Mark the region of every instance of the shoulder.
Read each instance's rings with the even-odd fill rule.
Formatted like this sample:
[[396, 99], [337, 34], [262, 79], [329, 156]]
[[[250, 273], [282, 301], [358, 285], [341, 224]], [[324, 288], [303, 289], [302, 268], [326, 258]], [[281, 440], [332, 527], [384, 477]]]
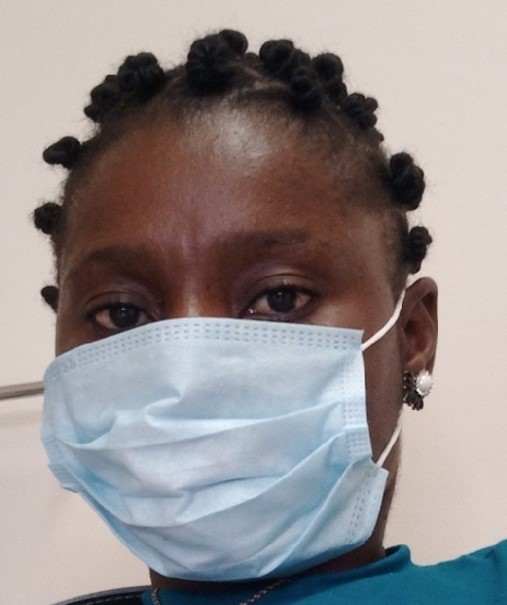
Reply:
[[489, 546], [468, 554], [464, 555], [452, 560], [429, 566], [420, 567], [421, 570], [427, 570], [428, 573], [441, 574], [465, 578], [470, 577], [470, 579], [484, 577], [492, 580], [496, 577], [501, 578], [507, 583], [507, 539], [494, 545]]
[[480, 603], [484, 605], [503, 603], [507, 603], [507, 540], [499, 543], [459, 557], [455, 559], [431, 565], [423, 566], [412, 564], [406, 568], [405, 573], [400, 576], [399, 580], [407, 586], [408, 596], [416, 595], [425, 595], [423, 599], [413, 601], [417, 603], [446, 603], [446, 605], [464, 605]]
[[507, 603], [507, 540], [496, 545], [488, 547], [452, 560], [432, 565], [416, 565], [411, 561], [409, 548], [403, 546], [389, 549], [385, 559], [351, 572], [333, 573], [307, 577], [293, 583], [287, 583], [287, 599], [283, 602], [291, 602], [308, 605], [335, 605], [339, 602], [362, 603], [369, 603], [373, 602], [377, 605], [442, 605], [493, 605]]

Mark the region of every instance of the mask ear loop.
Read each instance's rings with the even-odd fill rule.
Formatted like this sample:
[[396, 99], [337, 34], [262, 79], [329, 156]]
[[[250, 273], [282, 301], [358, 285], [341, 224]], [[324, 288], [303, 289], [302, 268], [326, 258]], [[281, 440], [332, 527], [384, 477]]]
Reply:
[[365, 352], [364, 351], [374, 344], [379, 340], [395, 325], [398, 320], [401, 313], [402, 308], [405, 295], [405, 291], [404, 289], [399, 298], [397, 303], [391, 316], [382, 328], [381, 328], [366, 341], [361, 344], [361, 351]]
[[[360, 345], [363, 352], [383, 337], [397, 322], [400, 316], [405, 296], [405, 291], [404, 289], [399, 298], [391, 316], [382, 328], [381, 328], [366, 341]], [[384, 463], [400, 436], [402, 425], [400, 413], [396, 427], [388, 443], [375, 464], [379, 467], [383, 467]]]
[[385, 461], [391, 452], [391, 451], [398, 440], [400, 435], [402, 426], [401, 417], [401, 412], [396, 426], [396, 427], [392, 435], [390, 440], [381, 454], [375, 464], [379, 467], [383, 467]]

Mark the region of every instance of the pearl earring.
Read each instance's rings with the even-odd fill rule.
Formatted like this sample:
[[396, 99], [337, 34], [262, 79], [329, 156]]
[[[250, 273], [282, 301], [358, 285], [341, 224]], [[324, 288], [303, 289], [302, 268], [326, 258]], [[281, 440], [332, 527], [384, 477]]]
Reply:
[[421, 410], [424, 405], [424, 399], [431, 391], [433, 384], [433, 380], [431, 374], [425, 369], [420, 371], [417, 375], [407, 371], [403, 372], [403, 402], [416, 410]]

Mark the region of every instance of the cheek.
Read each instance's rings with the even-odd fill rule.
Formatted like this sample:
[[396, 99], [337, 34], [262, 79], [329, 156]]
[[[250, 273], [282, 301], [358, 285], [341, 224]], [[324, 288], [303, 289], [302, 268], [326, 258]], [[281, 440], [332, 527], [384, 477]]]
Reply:
[[57, 315], [56, 325], [55, 346], [55, 354], [59, 355], [73, 348], [72, 340], [69, 336], [69, 332], [66, 326], [65, 318], [65, 314], [62, 303], [60, 304]]

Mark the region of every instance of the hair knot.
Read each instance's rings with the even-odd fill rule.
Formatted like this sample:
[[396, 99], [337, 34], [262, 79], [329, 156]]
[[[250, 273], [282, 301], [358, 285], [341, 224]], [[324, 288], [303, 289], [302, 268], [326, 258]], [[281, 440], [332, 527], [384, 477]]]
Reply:
[[43, 152], [43, 160], [47, 163], [53, 165], [60, 165], [68, 169], [72, 168], [79, 158], [82, 148], [82, 144], [74, 137], [70, 136], [66, 136], [46, 148]]
[[196, 41], [191, 46], [187, 57], [186, 70], [188, 85], [197, 92], [204, 93], [220, 92], [226, 89], [234, 74], [233, 60], [237, 53], [230, 46], [228, 39], [220, 34], [215, 34]]
[[299, 68], [293, 75], [289, 82], [290, 92], [290, 99], [294, 108], [307, 112], [315, 111], [321, 106], [323, 99], [323, 92], [319, 83], [314, 74], [307, 68]]
[[33, 213], [33, 221], [36, 228], [49, 236], [57, 230], [63, 208], [59, 204], [52, 202], [46, 202], [35, 209]]
[[50, 286], [45, 286], [41, 289], [40, 293], [45, 303], [49, 306], [56, 312], [57, 308], [59, 295], [59, 291], [56, 286], [48, 285]]
[[417, 208], [421, 202], [425, 187], [424, 173], [421, 168], [415, 165], [412, 157], [408, 153], [402, 152], [393, 155], [389, 160], [390, 175], [389, 179], [391, 188], [395, 198], [400, 204], [409, 210], [413, 210]]
[[407, 256], [406, 260], [412, 264], [412, 272], [415, 273], [419, 271], [422, 262], [426, 256], [428, 247], [432, 242], [432, 238], [427, 229], [422, 226], [415, 226], [408, 232], [407, 251]]
[[343, 81], [343, 76], [344, 68], [341, 59], [336, 55], [329, 53], [323, 53], [313, 58], [312, 65], [324, 89], [333, 102], [339, 104], [347, 95], [347, 89]]
[[265, 42], [261, 47], [259, 51], [259, 57], [267, 73], [271, 76], [286, 82], [290, 82], [296, 71], [301, 68], [310, 66], [311, 62], [309, 55], [294, 47], [291, 40], [273, 40]]
[[237, 31], [228, 29], [224, 29], [219, 32], [218, 36], [222, 38], [223, 41], [225, 41], [233, 53], [238, 56], [244, 55], [248, 47], [248, 43], [247, 39], [245, 35]]
[[117, 77], [117, 83], [119, 88], [125, 92], [136, 92], [142, 94], [143, 97], [148, 97], [156, 93], [163, 85], [165, 81], [165, 75], [156, 58], [152, 53], [142, 52], [136, 55], [132, 55], [128, 56], [118, 70]]
[[374, 98], [368, 97], [360, 93], [352, 93], [343, 99], [340, 106], [343, 112], [353, 119], [361, 130], [366, 130], [374, 127], [377, 121], [374, 111], [378, 108], [378, 103]]
[[117, 103], [121, 96], [121, 91], [118, 85], [117, 76], [109, 74], [102, 83], [92, 89], [90, 95], [91, 99], [91, 103], [83, 109], [86, 116], [95, 122], [101, 122], [107, 112], [111, 110]]

